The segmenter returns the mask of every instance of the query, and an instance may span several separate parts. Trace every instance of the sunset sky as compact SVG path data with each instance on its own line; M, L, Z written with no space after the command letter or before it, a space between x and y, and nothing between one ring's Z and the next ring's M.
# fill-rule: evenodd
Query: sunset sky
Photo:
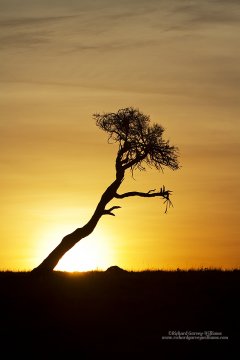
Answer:
M107 135L96 126L92 116L96 112L113 112L129 106L137 108L165 128L165 138L179 147L181 169L176 171L167 170L163 173L150 168L145 172L136 172L134 178L128 173L120 191L146 191L163 186L173 191L173 206L166 215L163 201L158 198L131 198L113 201L112 205L123 206L116 212L116 217L106 216L102 218L94 232L74 247L59 263L57 269L66 270L105 269L114 264L129 270L213 267L234 268L240 266L240 165L240 0L117 0L0 0L0 168L1 216L0 239L0 270L29 270L38 265L61 240L63 236L84 225L91 216L104 190L115 178L114 164L117 147L107 143Z

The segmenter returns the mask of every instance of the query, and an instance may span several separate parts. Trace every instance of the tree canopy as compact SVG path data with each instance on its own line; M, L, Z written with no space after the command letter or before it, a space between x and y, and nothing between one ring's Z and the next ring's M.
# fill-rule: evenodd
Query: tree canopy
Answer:
M118 143L119 145L118 153L116 159L116 167L125 171L129 167L132 171L136 169L145 170L145 165L147 165L163 171L164 166L175 170L179 168L178 157L178 148L170 145L168 140L163 139L164 128L160 125L155 123L150 126L150 117L144 114L137 109L130 107L128 108L120 109L115 113L93 114L97 126L101 129L108 133L109 138L108 139Z

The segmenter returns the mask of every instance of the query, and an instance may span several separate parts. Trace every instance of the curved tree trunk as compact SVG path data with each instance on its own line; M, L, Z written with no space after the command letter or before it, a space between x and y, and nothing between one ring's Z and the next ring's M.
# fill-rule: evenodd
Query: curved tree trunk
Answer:
M116 169L116 178L110 186L104 192L91 218L87 224L81 228L79 228L64 237L59 245L51 252L41 264L32 270L33 273L47 273L52 271L56 266L63 255L82 239L92 233L96 226L102 215L115 215L111 212L115 209L119 208L119 206L114 206L109 209L104 208L114 198L122 199L123 198L132 196L149 197L161 197L165 199L166 207L166 212L168 207L173 205L172 204L169 198L171 191L165 189L164 185L157 193L156 189L150 190L146 193L133 191L122 194L117 194L117 191L121 184L124 178L125 171L129 169L133 170L135 166L139 164L149 155L149 151L148 147L144 148L144 143L140 142L140 145L143 146L143 150L135 149L135 145L130 153L131 147L126 134L126 138L122 144L120 140L120 145L116 159L115 167ZM170 167L168 158L164 159L160 158L159 163L160 169L163 159ZM165 144L164 151L166 151L168 145ZM135 152L135 157L131 154ZM173 151L174 147L169 151ZM154 165L158 168L155 162Z
M87 224L81 228L76 229L75 231L65 236L57 247L45 258L41 264L32 270L32 273L48 273L52 271L56 266L65 253L69 250L82 239L86 237L93 232L96 226L102 215L114 215L111 211L120 207L118 206L114 206L108 210L104 208L115 196L118 189L124 177L124 171L117 171L116 179L106 190L103 194L99 202L93 215Z

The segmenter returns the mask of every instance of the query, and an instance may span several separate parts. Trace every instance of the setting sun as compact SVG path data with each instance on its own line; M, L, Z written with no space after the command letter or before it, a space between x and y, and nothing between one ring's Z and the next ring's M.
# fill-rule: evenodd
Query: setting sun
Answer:
M66 235L72 232L77 228L77 223L81 225L85 223L93 210L87 207L74 208L66 208L62 209L60 205L57 207L48 203L50 210L44 212L44 203L42 210L41 206L37 214L41 216L41 227L33 227L31 235L36 241L33 251L33 256L28 256L32 267L46 257L61 241ZM101 226L97 227L94 232L85 239L83 239L70 250L60 260L55 269L61 271L80 271L103 270L116 263L116 253L111 229L107 229L104 225L104 221L102 221Z
M108 242L108 237L101 233L101 231L96 231L93 235L88 237L88 239L84 239L66 254L59 262L55 269L59 271L70 271L68 272L79 271L104 270L108 267L114 263L114 256L110 252L111 248Z

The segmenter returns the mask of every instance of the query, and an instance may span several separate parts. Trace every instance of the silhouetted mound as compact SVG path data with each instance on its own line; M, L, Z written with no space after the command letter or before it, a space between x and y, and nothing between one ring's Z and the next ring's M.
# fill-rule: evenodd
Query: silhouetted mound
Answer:
M112 266L110 267L105 271L108 273L117 273L115 274L121 273L125 273L128 271L126 270L125 270L115 265L116 266Z

